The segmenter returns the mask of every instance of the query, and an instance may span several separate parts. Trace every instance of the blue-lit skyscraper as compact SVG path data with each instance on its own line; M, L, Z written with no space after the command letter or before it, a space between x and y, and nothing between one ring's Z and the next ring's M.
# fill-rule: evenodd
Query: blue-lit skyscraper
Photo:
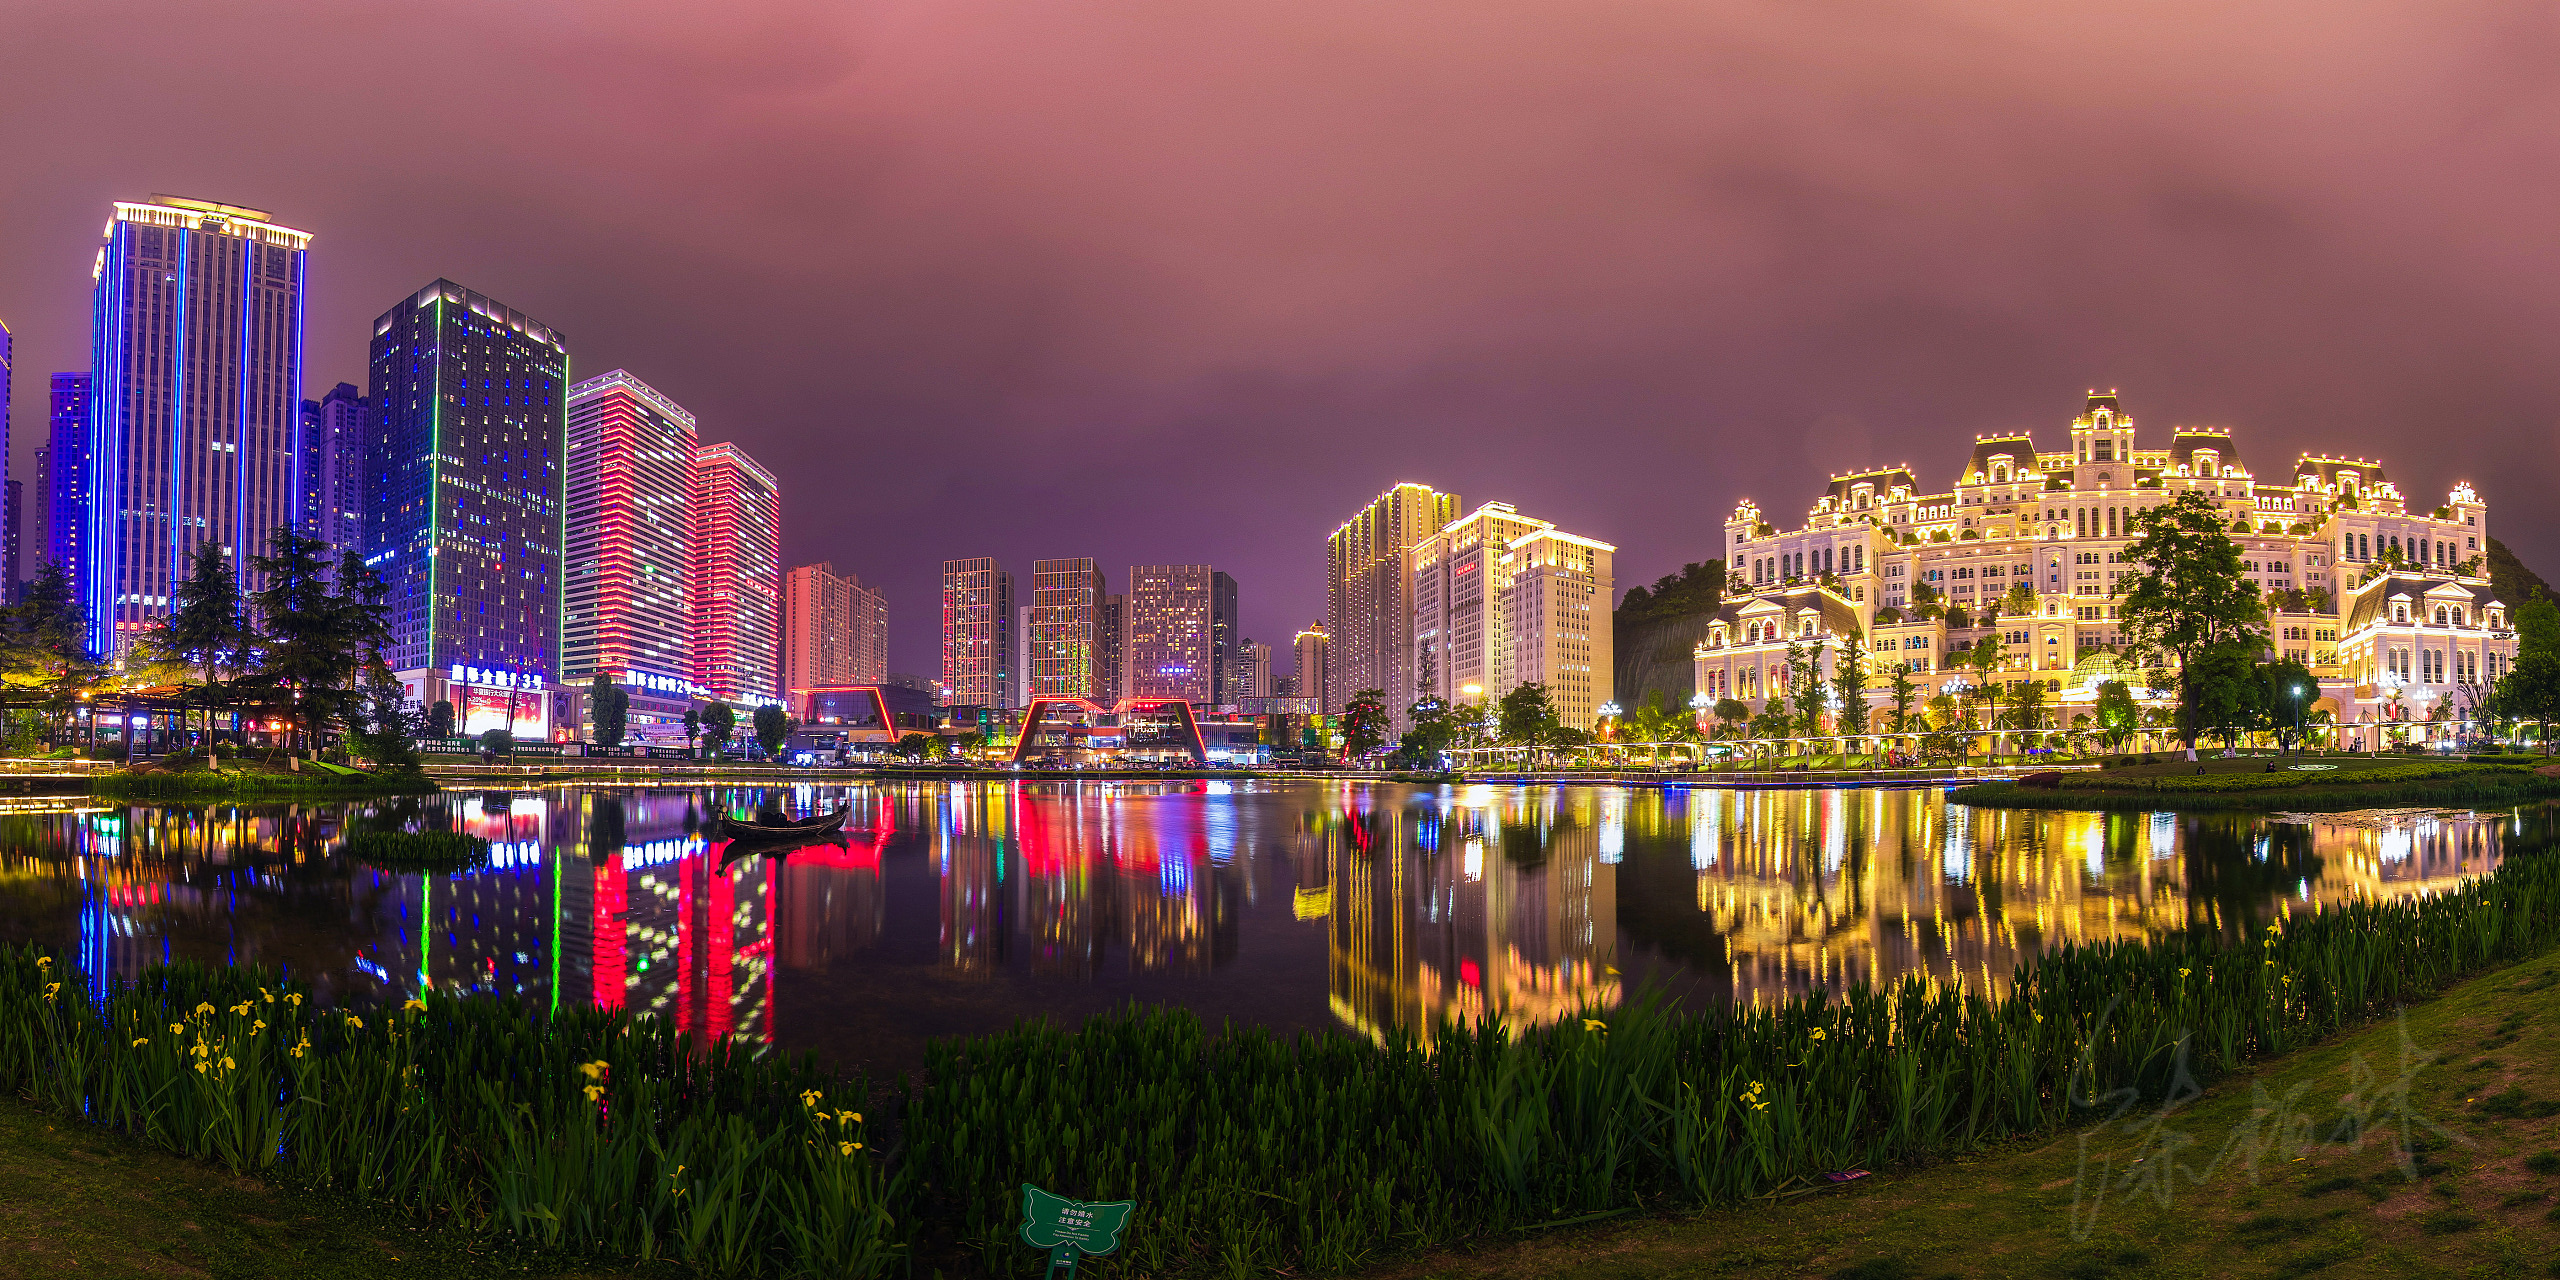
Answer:
M378 318L372 345L363 494L365 557L390 584L394 649L386 656L413 698L426 705L449 699L464 733L507 726L522 736L549 736L549 686L557 679L560 632L568 358L563 337L520 312L440 279Z
M244 590L264 585L247 565L276 528L296 522L307 233L277 225L266 211L156 195L148 203L115 203L94 271L92 387L81 588L88 609L91 651L105 657L125 648L167 611L172 585L184 576L197 545L211 541L230 557Z
M360 487L366 431L366 402L353 384L339 383L319 401L302 402L301 519L304 534L329 542L332 548L363 550Z
M0 321L0 476L6 475L11 463L11 387L13 368L13 336L4 321ZM5 533L5 547L0 547L0 560L5 560L5 582L0 582L0 590L10 602L17 598L17 585L22 577L20 511L15 500L8 504Z
M46 475L46 492L29 496L28 501L46 504L49 524L44 557L64 567L75 585L87 582L83 550L87 531L88 465L92 378L88 372L55 372L50 378Z

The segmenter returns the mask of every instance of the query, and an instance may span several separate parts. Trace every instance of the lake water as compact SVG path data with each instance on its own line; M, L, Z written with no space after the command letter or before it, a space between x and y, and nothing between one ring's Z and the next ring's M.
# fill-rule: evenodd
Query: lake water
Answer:
M999 1029L1030 1015L1073 1021L1131 1000L1180 1003L1211 1019L1373 1034L1494 1013L1541 1020L1655 989L1677 1002L1757 1001L1909 974L1996 990L2022 958L2061 944L2203 929L2230 938L2353 896L2437 892L2550 835L2548 809L2517 815L2361 815L2292 823L2244 817L1989 811L1949 805L1938 790L1789 791L1189 782L1100 784L924 784L689 791L582 788L433 797L400 805L0 809L0 939L42 941L98 979L178 958L281 966L335 1002L369 1003L433 990L501 993L547 1005L613 1004L882 1072L914 1067L926 1037ZM496 842L492 867L460 875L386 873L334 852L352 821L458 827ZM738 856L695 833L715 806L748 813L770 799L799 814L852 806L844 839L777 858Z

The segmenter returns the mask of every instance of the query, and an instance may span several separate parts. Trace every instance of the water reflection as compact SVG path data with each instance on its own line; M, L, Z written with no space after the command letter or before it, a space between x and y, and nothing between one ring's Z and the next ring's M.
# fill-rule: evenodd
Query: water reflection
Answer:
M434 991L649 1010L686 1027L888 1068L913 1065L927 1036L989 1030L1034 1013L1073 1020L1128 999L1181 1002L1214 1017L1286 1027L1334 1025L1374 1036L1489 1015L1547 1020L1654 985L1679 1001L1762 1000L1907 975L1997 989L2021 961L2055 945L2189 930L2235 937L2285 916L2362 896L2434 892L2494 866L2505 850L2552 843L2551 810L2499 817L2372 816L2305 821L1963 810L1932 791L1761 792L1179 783L1027 786L940 785L709 793L596 789L442 797L377 806L0 810L0 935L74 951L98 983L176 958L285 965L331 1000L364 1003ZM493 841L492 865L460 875L397 874L351 862L336 851L360 824L457 827ZM849 804L844 838L779 857L744 855L701 836L705 813L771 804L803 812Z

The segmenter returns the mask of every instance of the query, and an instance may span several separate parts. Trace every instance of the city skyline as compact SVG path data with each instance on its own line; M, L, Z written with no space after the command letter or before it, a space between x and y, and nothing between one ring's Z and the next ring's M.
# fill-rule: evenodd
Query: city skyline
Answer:
M361 378L366 327L386 299L438 275L472 284L577 336L581 370L627 367L716 422L795 488L863 493L861 503L793 505L785 562L832 559L888 593L896 654L927 654L938 561L977 548L1021 567L1056 549L1038 526L1060 492L1148 494L1149 518L1072 544L1103 564L1212 561L1251 585L1242 630L1278 637L1322 612L1298 546L1398 478L1512 501L1621 548L1620 581L1641 583L1713 554L1733 499L1794 493L1850 455L1936 456L1976 434L2025 428L2092 383L2140 391L2152 422L2233 426L2277 454L2313 447L2395 456L2413 492L2471 478L2510 513L2532 505L2503 478L2549 466L2555 307L2534 136L2496 103L2540 90L2500 57L2508 27L2473 14L2444 18L2417 42L2382 14L2320 15L2321 58L2284 51L2282 18L2130 33L2103 16L2055 24L1988 9L1945 29L1913 14L1878 14L1875 40L1836 42L1809 15L1521 10L1450 41L1442 8L1290 11L1247 39L1236 15L1107 2L1080 20L1040 13L998 30L956 14L800 14L778 65L766 22L561 12L548 39L525 39L494 16L387 12L366 26L177 14L142 48L75 8L32 19L0 94L18 137L54 160L0 180L0 317L18 334L16 464L27 466L46 377L87 368L87 272L104 201L169 190L266 209L318 236L304 395ZM451 103L369 93L344 47L378 41L453 58ZM597 110L595 46L631 51L665 92L641 113ZM149 123L189 111L298 121L217 150ZM462 156L428 183L381 176L384 141L430 133ZM2560 531L2520 518L2507 526L2528 564L2560 562ZM1188 108L1139 112L1104 85L1161 83ZM1855 106L1878 83L1932 105L1885 117ZM309 74L257 82L237 69L281 56ZM967 509L975 541L955 548L936 515ZM1432 85L1436 110L1388 110L1411 83ZM2349 96L2315 65L2374 67ZM2120 88L2098 99L2073 69L2096 65ZM2224 85L2208 106L2177 89L2199 77ZM1237 165L1239 140L1273 150L1273 164ZM2399 447L2417 431L2445 442L2424 457ZM1351 47L1360 75L1318 74ZM1368 129L1282 127L1352 118Z

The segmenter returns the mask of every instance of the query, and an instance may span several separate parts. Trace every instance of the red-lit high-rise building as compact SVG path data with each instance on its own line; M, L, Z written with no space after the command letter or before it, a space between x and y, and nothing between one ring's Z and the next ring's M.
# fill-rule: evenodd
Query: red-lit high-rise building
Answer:
M775 477L734 443L702 444L695 452L691 510L694 548L691 577L692 679L703 696L742 706L781 702L780 658L781 592L778 483Z
M625 732L636 742L678 742L693 683L691 582L695 540L690 509L697 435L695 415L626 371L618 369L573 385L568 410L568 507L565 587L562 620L562 681L575 688L602 670L630 696Z

